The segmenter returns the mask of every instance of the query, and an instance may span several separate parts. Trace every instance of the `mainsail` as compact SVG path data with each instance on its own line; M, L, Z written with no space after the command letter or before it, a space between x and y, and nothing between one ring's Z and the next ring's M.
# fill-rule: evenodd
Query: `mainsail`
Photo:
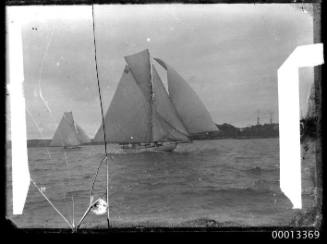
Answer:
M133 143L163 141L189 141L189 134L180 120L174 107L170 100L168 95L157 72L150 62L150 55L148 49L144 51L125 57L127 63L111 103L105 117L106 141L112 143ZM99 142L103 142L104 138L102 124L95 135L94 141Z
M146 115L148 134L147 132L148 137L146 141L152 141L152 90L151 75L150 52L146 49L138 53L131 55L125 57L126 62L129 67L133 77L134 77L136 83L141 90L144 95L146 102L144 105L146 112L145 117Z
M75 123L73 117L72 112L65 112L60 122L52 140L50 144L50 146L76 146L81 144L90 142L90 140L86 134L80 126Z
M178 73L170 66L160 59L154 58L157 62L167 70L168 90L170 99L175 107L177 112L186 128L189 133L198 133L218 130L205 106L194 91Z
M130 68L126 65L109 108L105 116L106 141L108 142L117 143L150 142L152 138L148 125L149 121L151 118L149 114L149 103L142 92L132 74ZM102 124L96 134L94 141L99 142L104 142Z

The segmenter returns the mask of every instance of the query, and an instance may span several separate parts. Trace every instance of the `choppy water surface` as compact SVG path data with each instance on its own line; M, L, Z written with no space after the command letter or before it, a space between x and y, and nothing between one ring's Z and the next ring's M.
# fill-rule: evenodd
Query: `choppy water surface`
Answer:
M203 219L213 219L223 224L235 226L280 225L287 225L294 214L289 201L281 192L279 186L279 150L278 139L233 140L220 140L195 141L191 144L180 144L173 153L155 153L119 154L114 147L110 149L115 152L109 166L110 174L109 196L111 222L113 226L132 226L146 224L156 226L174 226L179 225L186 226L191 225L192 221ZM75 224L81 217L89 204L89 193L92 180L100 161L104 155L104 146L86 146L78 150L66 150L59 148L29 148L29 164L32 178L36 181L39 186L46 187L46 194L68 219L72 220L72 195L74 196L75 218ZM65 228L68 226L31 184L23 216L12 217L12 205L10 161L11 150L8 150L7 161L7 214L18 226L31 227ZM304 209L311 207L313 203L312 188L312 169L314 165L314 156L303 162L303 201ZM106 169L104 164L100 171L96 185L96 196L105 198L106 184ZM91 214L84 221L82 227L106 226L106 215L98 216Z

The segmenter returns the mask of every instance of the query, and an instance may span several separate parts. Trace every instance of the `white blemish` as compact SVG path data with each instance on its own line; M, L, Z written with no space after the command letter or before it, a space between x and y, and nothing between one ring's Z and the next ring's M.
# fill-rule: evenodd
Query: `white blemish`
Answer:
M23 89L24 76L23 63L23 48L21 26L21 19L20 19L22 12L20 7L7 7L7 18L8 27L7 25L8 35L7 44L9 48L8 50L9 68L10 85L11 125L12 161L12 180L13 202L13 215L22 215L29 188L30 182L30 175L28 163L27 142L25 108L25 101Z
M301 181L301 159L300 136L300 129L299 86L299 68L307 66L312 67L323 63L323 44L318 44L306 45L297 47L293 52L280 67L278 70L278 93L279 115L279 128L280 162L280 187L283 193L289 198L293 205L293 208L301 209L302 205L301 190L302 192Z
M147 42L151 42L151 38L148 37L146 40Z
M107 202L104 200L100 198L94 203L94 204L91 209L92 212L97 215L102 215L106 213L108 206Z

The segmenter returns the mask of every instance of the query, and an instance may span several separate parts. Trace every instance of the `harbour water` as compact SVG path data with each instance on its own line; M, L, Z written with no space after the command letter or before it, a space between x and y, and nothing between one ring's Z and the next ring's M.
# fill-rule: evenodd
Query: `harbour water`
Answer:
M214 220L224 226L265 226L288 225L298 210L293 210L291 203L279 188L279 146L277 137L270 139L253 139L235 140L231 139L194 141L190 144L179 144L174 152L122 154L114 147L109 147L113 154L113 159L109 161L109 187L110 219L113 227L152 226L192 226L202 220ZM68 219L72 221L73 210L72 195L74 199L74 222L78 222L88 206L92 179L100 162L104 156L104 145L99 145L84 146L78 150L67 150L60 148L29 148L28 153L31 176L37 184L45 189L45 193ZM36 189L32 184L29 191L23 215L19 216L12 216L11 169L11 149L7 153L7 215L18 227L59 228L67 228L68 226ZM314 149L302 163L302 181L303 211L313 206L313 169L315 165ZM100 170L95 186L95 198L105 198L106 188L106 168L104 163ZM81 226L82 228L107 227L106 215L98 216L90 213Z

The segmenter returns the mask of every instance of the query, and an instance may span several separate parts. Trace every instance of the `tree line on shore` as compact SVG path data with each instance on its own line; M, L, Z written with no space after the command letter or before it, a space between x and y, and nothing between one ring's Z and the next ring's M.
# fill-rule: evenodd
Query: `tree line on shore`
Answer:
M278 123L263 124L259 124L246 127L242 128L239 128L227 123L222 124L216 124L218 131L195 134L190 137L194 140L215 139L225 139L230 138L239 139L262 138L275 138L279 137L279 130ZM305 138L316 138L317 134L316 128L317 122L316 118L312 117L312 118L303 119L300 121L301 135L301 141ZM50 145L51 139L31 139L27 141L27 147L46 147ZM11 147L11 141L7 141L7 146ZM99 143L91 142L87 144L103 144Z

